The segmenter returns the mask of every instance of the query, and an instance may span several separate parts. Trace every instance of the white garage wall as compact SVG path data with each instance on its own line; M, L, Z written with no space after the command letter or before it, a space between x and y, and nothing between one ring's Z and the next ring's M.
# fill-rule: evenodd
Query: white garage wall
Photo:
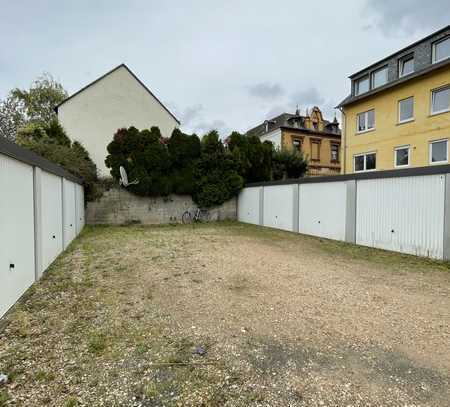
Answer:
M63 179L63 243L65 250L68 246L76 236L76 201L75 184L69 180Z
M75 184L76 192L76 231L77 235L81 232L84 227L85 223L85 218L84 195L84 190L82 186L78 184Z
M260 187L256 187L252 188L244 188L241 192L238 199L238 204L237 208L238 220L245 223L255 224L259 224L260 212Z
M0 281L0 317L10 308L35 280L34 226L33 181L33 167L0 154Z
M444 208L445 196L445 175L430 175L411 177L367 180L361 180L357 181L356 243L363 245L417 255L443 259Z
M368 246L393 251L450 261L450 165L436 167L429 167L329 177L313 179L309 178L288 184L284 181L277 183L262 183L254 184L242 191L238 200L238 220L259 225Z
M67 216L68 225L72 220L73 228L68 230L67 239L71 241L84 225L84 192L82 186L65 178L76 180L73 176L54 164L23 148L0 137L0 319L42 273L63 250L63 211ZM63 201L63 179L66 190L66 199ZM79 217L78 225L75 224L75 211Z
M345 241L346 223L347 182L309 183L299 185L299 232L305 234L323 237L338 240Z
M62 221L62 180L59 176L43 171L41 175L41 213L42 221L41 225L42 253L42 272L49 267L49 266L63 250Z
M294 190L297 191L294 185L276 185L274 186L270 186L264 187L263 194L263 225L274 228L290 231L294 231L294 215L293 217Z

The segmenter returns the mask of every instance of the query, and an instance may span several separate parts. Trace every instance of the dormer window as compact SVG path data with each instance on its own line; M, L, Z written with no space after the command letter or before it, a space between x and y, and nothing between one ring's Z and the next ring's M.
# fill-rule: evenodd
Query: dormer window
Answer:
M385 66L371 73L371 88L373 89L381 86L387 83L388 81L388 68L389 67Z
M369 84L370 86L369 76L366 76L362 78L355 81L355 94L356 96L364 93L369 91Z
M398 65L399 73L399 77L401 77L405 76L414 72L414 55L411 54L399 60L399 67Z
M433 63L436 63L444 60L445 59L450 58L450 36L447 37L433 44Z

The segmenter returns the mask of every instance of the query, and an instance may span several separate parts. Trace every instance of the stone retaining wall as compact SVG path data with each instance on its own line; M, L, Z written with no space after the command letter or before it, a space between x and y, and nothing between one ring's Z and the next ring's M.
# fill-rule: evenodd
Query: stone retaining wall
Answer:
M86 222L89 224L114 224L118 225L131 223L156 224L181 223L182 214L187 210L192 210L198 208L189 195L171 195L167 197L159 197L155 198L135 196L123 188L114 187L104 192L101 198L96 201L88 203L86 211ZM217 207L210 208L210 220L235 220L237 216L237 200L234 198Z

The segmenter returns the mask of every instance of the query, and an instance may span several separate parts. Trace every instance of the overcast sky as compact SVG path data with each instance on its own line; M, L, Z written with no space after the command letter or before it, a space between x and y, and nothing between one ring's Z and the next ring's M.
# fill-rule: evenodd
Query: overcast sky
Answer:
M349 93L349 75L426 35L450 23L449 0L347 0L343 2L328 1L202 0L161 1L145 0L140 1L92 0L63 1L44 0L0 0L0 32L2 40L0 56L0 99L13 87L26 87L44 71L51 73L71 94L109 70L123 62L170 108L181 121L184 129L202 134L212 128L218 128L223 136L232 129L244 131L280 112L293 112L298 103L303 112L307 106L319 105L330 119L334 115L333 107Z

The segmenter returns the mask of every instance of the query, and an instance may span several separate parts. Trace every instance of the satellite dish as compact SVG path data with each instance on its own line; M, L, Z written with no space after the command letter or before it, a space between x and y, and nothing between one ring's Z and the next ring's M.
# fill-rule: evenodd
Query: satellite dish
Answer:
M138 184L140 182L137 180L135 180L131 182L128 181L128 177L126 171L123 166L121 166L119 167L120 175L119 185L123 185L125 187L132 185Z

